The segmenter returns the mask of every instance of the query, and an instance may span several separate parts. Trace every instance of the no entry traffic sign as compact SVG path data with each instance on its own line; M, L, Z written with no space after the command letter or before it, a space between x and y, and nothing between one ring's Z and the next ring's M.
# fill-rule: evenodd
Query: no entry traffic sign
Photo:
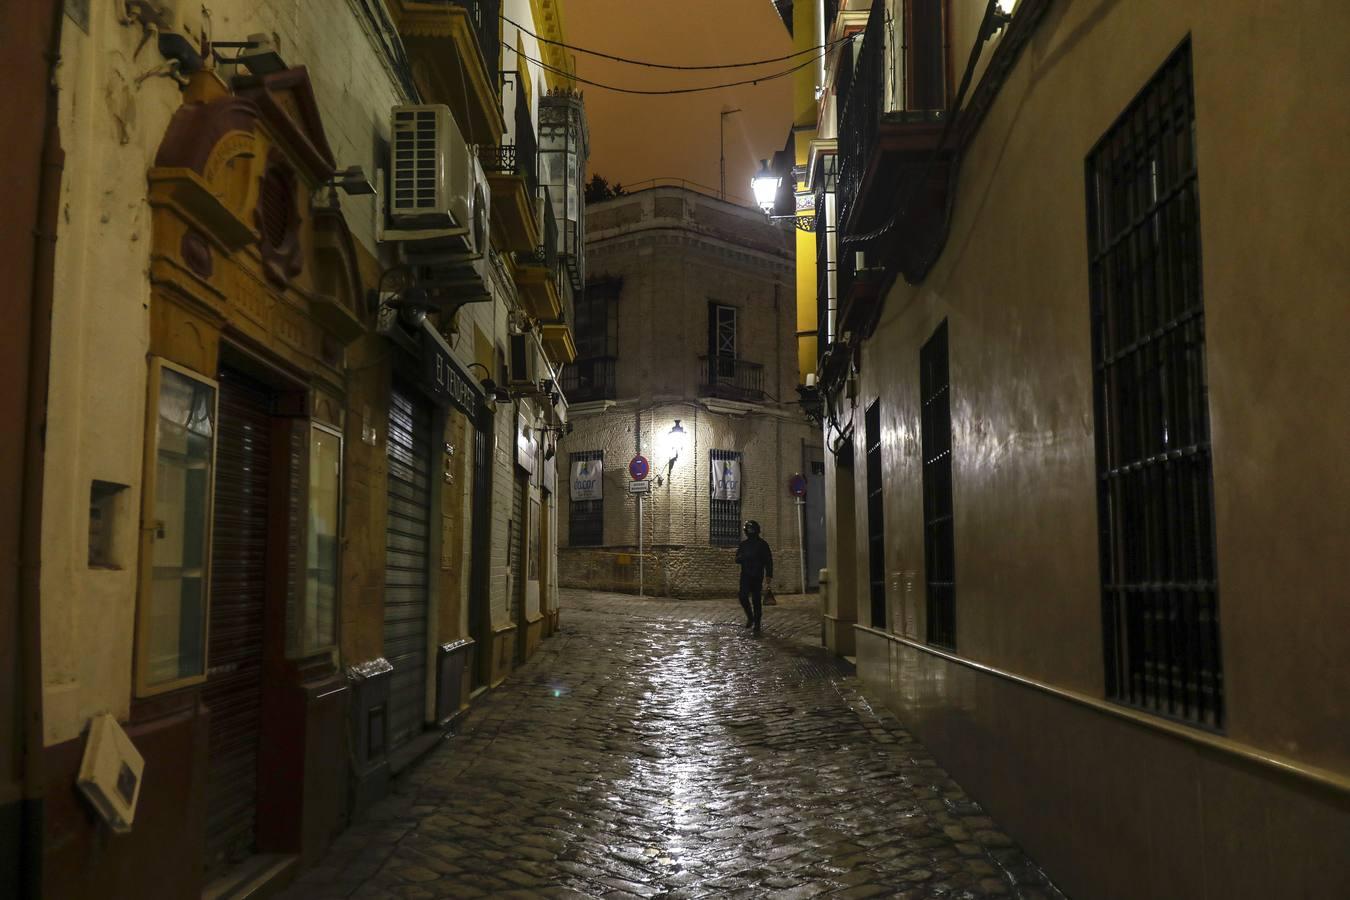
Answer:
M630 475L634 481L642 481L648 476L649 470L649 464L647 459L640 454L633 457L629 464L628 468Z

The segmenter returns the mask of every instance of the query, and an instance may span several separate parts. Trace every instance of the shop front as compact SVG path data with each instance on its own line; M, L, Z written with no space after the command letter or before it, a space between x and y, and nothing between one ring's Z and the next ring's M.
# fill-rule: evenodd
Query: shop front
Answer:
M210 72L194 76L148 175L154 234L150 273L148 381L132 704L127 729L146 758L137 827L107 848L77 803L53 803L46 875L51 896L185 896L206 886L279 877L320 854L346 820L345 714L349 693L337 665L346 345L364 330L361 283L352 236L326 187L335 169L305 70L301 68L227 85ZM61 745L51 749L56 777L73 784L78 757Z
M474 687L475 656L484 642L480 624L487 618L487 570L479 565L479 532L491 526L491 417L481 388L456 358L430 318L400 314L386 306L377 326L379 344L371 353L378 362L356 374L360 387L388 409L370 444L382 444L383 497L369 496L368 505L382 507L383 516L364 518L379 523L383 553L370 534L368 551L383 561L382 583L378 587L380 617L353 626L378 632L378 640L364 643L381 654L369 660L354 654L347 661L355 690L351 718L357 781L356 808L363 808L386 792L388 779L434 745L449 722L465 710Z

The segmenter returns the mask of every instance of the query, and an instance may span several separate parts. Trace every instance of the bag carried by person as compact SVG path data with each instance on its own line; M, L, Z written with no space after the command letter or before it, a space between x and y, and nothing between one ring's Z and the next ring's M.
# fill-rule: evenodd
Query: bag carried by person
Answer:
M778 605L778 602L772 588L765 588L763 594L763 598L762 602L764 606Z

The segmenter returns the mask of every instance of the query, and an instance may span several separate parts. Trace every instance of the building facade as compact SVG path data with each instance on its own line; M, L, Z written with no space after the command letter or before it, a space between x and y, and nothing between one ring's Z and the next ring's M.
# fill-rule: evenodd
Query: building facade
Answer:
M1350 887L1343 849L1350 843L1349 631L1344 603L1350 484L1337 466L1350 394L1336 361L1347 338L1350 245L1338 211L1350 204L1350 183L1338 162L1350 70L1340 37L1350 25L1344 5L1311 2L1276 11L1260 3L848 0L813 4L831 51L819 86L819 128L794 186L816 212L817 387L802 402L822 423L826 452L829 580L824 626L832 650L856 658L860 675L1072 897L1342 896Z
M65 4L57 110L67 159L60 187L45 458L40 595L44 896L187 896L288 880L485 690L498 683L557 627L555 440L567 415L556 372L572 358L571 312L584 275L584 222L578 218L586 151L584 106L558 48L563 26L554 0L431 2L337 0L321 13L300 2ZM76 784L94 733L109 716L130 742L116 790L136 807L130 823L100 816Z
M562 585L681 597L734 595L739 581L733 555L744 520L759 520L775 555L775 585L779 591L801 590L803 540L808 550L808 588L823 556L823 530L807 527L799 537L799 508L787 486L791 476L824 469L819 436L794 406L797 381L790 232L750 210L684 188L655 187L588 207L588 285L576 315L577 361L564 369L564 391L570 399L569 432L559 446L560 470L569 473L568 495L560 505L559 562ZM647 462L646 493L631 493L630 461L639 455Z

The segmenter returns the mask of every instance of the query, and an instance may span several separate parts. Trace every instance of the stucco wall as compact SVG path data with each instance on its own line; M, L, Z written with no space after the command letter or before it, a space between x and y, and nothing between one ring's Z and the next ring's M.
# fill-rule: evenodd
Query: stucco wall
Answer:
M1326 789L1292 787L1271 769L1234 764L1240 753L1273 754L1344 777L1350 770L1350 668L1343 588L1350 576L1343 536L1350 533L1350 483L1341 470L1339 449L1350 444L1350 386L1338 365L1350 335L1350 238L1341 221L1350 193L1340 160L1350 132L1342 107L1350 76L1344 44L1350 9L1339 3L1145 2L1054 3L988 115L963 164L951 236L936 267L918 289L900 283L890 292L877 334L864 346L858 401L851 411L859 453L852 506L858 538L851 548L833 545L831 564L853 565L859 618L868 619L863 408L881 398L888 604L924 638L919 348L943 318L949 322L954 465L957 655L1091 699L1104 697L1084 162L1090 150L1187 34L1192 41L1206 337L1226 723L1217 754L1140 728L1121 728L1073 703L1022 699L968 669L874 639L860 672L894 699L946 763L978 780L976 793L1036 852L1063 862L1067 888L1098 896L1256 896L1326 891L1331 849L1350 829L1343 805ZM1126 855L1138 876L1110 886L1091 876L1118 866ZM1037 732L1082 733L1071 745L1048 746ZM1205 860L1203 872L1174 870L1181 853ZM1062 799L1029 794L1053 783L1066 785ZM1021 762L990 772L989 753ZM1142 811L1119 821L1109 812L1129 806Z
M119 22L115 3L92 3L88 33L66 21L60 70L60 124L67 155L58 241L43 537L42 614L45 743L52 744L77 736L90 715L107 710L125 719L131 692L149 323L150 214L146 178L170 118L181 102L179 85L165 75L153 41L138 53L142 30ZM206 16L185 4L185 16L193 35L232 41L256 32L272 34L286 63L307 67L329 145L339 166L361 165L372 181L384 166L390 107L406 100L357 3L334 0L323 16L302 0L218 0ZM353 427L348 430L346 498L348 536L365 548L383 547L384 441L388 378L365 370L386 364L387 350L377 338L349 350L348 365L365 368L349 382ZM344 560L342 651L347 661L361 661L381 653L382 559L353 560L349 552ZM499 624L509 620L504 574L514 417L502 410L496 427L492 619ZM88 497L93 478L128 485L118 528L119 569L90 569L87 564ZM472 335L478 325L493 344L505 343L512 286L502 275L498 299L460 311L460 334ZM378 278L375 199L343 196L342 209L368 265L363 277ZM454 353L467 363L475 358L474 341L451 339ZM379 430L375 448L360 444L360 428L366 419ZM517 20L529 22L528 4Z
M919 459L918 348L945 316L950 328L959 646L963 655L1094 695L1102 694L1089 304L1083 162L1090 149L1186 34L1192 34L1211 425L1213 437L1221 617L1232 737L1343 769L1350 768L1343 735L1349 708L1333 701L1331 721L1286 702L1295 685L1318 683L1325 698L1346 695L1350 676L1336 661L1350 656L1350 630L1329 626L1342 616L1336 598L1350 573L1338 536L1350 533L1350 504L1330 500L1350 491L1331 448L1350 445L1347 422L1325 411L1350 407L1350 387L1330 366L1350 336L1342 302L1350 287L1350 244L1337 212L1350 204L1346 178L1327 178L1349 129L1331 110L1329 85L1350 86L1350 63L1322 35L1350 16L1342 6L1315 4L1322 16L1288 17L1254 3L1240 16L1227 4L1148 4L1144 10L1109 2L1054 6L970 150L947 251L921 288L895 287L876 336L865 346L857 424L866 401L881 396L889 571L922 574ZM855 482L859 533L865 534L864 478ZM1282 601L1297 597L1301 614L1291 616ZM1271 654L1271 640L1298 651ZM856 564L865 572L865 551L859 543Z

